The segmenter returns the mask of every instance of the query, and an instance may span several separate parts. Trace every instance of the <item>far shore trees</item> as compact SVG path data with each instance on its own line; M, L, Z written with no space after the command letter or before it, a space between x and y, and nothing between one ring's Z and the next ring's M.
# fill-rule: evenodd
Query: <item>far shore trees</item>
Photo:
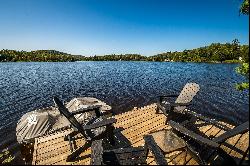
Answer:
M18 62L22 61L27 62L33 61L34 62L62 62L85 61L153 61L164 62L168 61L191 62L224 62L228 63L235 62L242 62L240 61L248 62L249 45L240 45L238 40L234 39L231 43L227 43L223 44L219 43L212 43L211 45L193 49L188 50L186 49L181 52L171 52L171 51L147 57L137 54L115 54L99 56L95 55L96 56L89 56L73 55L61 52L54 50L45 50L29 51L31 52L24 51L8 50L6 49L0 50L0 62Z

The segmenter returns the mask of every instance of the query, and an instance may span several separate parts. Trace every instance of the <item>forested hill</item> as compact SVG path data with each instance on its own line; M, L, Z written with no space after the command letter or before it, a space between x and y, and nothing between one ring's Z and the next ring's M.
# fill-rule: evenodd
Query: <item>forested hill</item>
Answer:
M194 62L236 62L240 59L246 62L249 62L249 45L240 45L238 41L239 40L235 40L231 43L227 43L223 44L217 43L212 43L211 45L190 50L185 50L180 52L174 51L176 52L167 52L148 57L137 54L125 54L115 55L115 54L100 56L89 56L73 55L61 52L54 50L38 50L29 52L25 51L8 50L6 49L0 50L0 62L34 61L43 62L62 62L85 61L171 61Z
M249 46L247 45L241 45L237 44L237 40L236 42L223 44L218 43L214 43L208 46L198 48L190 50L185 50L181 52L169 52L163 53L149 57L148 58L147 60L152 61L172 61L193 62L231 62L236 61L240 59L242 59L242 61L249 62Z
M57 62L74 61L81 60L83 56L79 55L73 55L61 52L54 50L39 50L27 52L28 51L21 51L2 49L4 50L0 50L0 61L5 62L14 62L23 61L27 62L31 61L46 62Z

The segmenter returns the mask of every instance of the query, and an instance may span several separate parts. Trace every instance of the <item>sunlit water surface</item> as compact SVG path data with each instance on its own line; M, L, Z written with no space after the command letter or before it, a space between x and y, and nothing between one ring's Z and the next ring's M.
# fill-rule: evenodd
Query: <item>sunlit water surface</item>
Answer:
M119 113L127 111L135 107L143 106L157 101L157 96L166 94L179 93L180 91L187 82L195 82L199 84L201 88L197 96L194 98L192 108L204 115L236 124L238 124L248 120L249 112L249 104L248 93L235 90L235 83L245 81L243 77L235 73L235 68L239 64L220 64L198 63L148 62L82 62L48 63L0 63L0 141L8 136L8 134L14 132L16 123L22 115L29 111L36 109L53 105L52 97L56 95L60 97L63 101L70 101L73 97L86 96L95 97L103 101L112 106L114 113Z

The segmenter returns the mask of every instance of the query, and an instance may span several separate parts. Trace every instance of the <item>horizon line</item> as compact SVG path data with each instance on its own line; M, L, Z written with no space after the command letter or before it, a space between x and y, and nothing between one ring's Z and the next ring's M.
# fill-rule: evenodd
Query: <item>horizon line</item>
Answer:
M27 50L21 49L13 49L3 48L0 50L6 50L23 51L27 52L36 51L44 51L49 50L53 51L52 50L68 54L72 55L81 56L91 57L92 56L97 56L114 55L122 55L131 54L135 54L148 57L156 55L163 53L172 52L183 52L185 50L190 50L204 47L209 46L212 44L223 44L230 43L231 45L231 42L226 42L222 43L218 42L213 42L207 45L199 46L200 47L191 48L187 49L187 48L179 50L172 51L170 50L166 51L162 51L162 52L151 55L144 55L140 53L117 53L101 54L86 55L80 54L74 54L70 51L59 49L25 49ZM239 45L243 46L244 45L250 46L249 45L249 43L245 44L240 43Z

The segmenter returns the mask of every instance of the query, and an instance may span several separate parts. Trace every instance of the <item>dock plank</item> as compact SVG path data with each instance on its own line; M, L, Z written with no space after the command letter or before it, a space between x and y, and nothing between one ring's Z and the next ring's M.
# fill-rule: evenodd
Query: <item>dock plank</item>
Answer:
M117 121L114 125L115 128L121 128L121 130L114 133L118 140L120 134L124 136L130 143L130 144L124 146L131 146L135 147L142 146L145 144L143 136L155 131L158 131L164 129L168 129L172 128L168 125L165 126L166 116L162 114L156 114L157 105L155 103L150 105L139 108L134 108L133 110L117 115L111 116L117 120ZM78 160L71 162L66 162L66 157L70 154L70 150L68 141L64 141L64 136L68 134L74 130L71 129L64 129L66 130L58 131L46 136L40 137L35 139L33 158L32 165L66 165L64 164L72 165L90 165L90 160L91 148L89 148L83 152L79 155ZM184 164L189 165L196 165L198 164L184 149L167 154L165 154L165 158L169 164L176 164L180 165ZM199 120L195 122L195 127L197 127L198 131L203 134L210 139L218 136L224 133L225 131ZM246 151L249 145L249 132L245 133L246 134L236 136L227 140L226 142L231 145L239 149L244 152ZM233 156L242 157L242 155L235 151L222 145L220 146L225 149L226 152ZM155 165L156 163L150 151L147 158L147 165ZM76 142L77 147L81 146L85 143L84 139L77 139ZM233 128L235 126L222 122L218 122L220 123L229 127L229 128ZM81 136L79 133L77 136Z
M248 142L249 138L249 132L246 133L242 135L241 136L240 140L238 140L237 145L236 143L235 148L239 149L243 152L245 152L249 146L249 140ZM238 158L242 158L243 156L243 154L241 153L239 153L234 150L233 149L230 153L230 155Z

